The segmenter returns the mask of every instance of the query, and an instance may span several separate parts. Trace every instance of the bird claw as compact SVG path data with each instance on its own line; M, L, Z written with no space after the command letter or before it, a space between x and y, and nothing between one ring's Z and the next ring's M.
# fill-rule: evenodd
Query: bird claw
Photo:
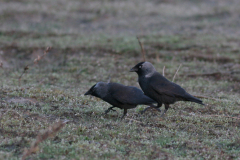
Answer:
M142 114L146 112L146 110L147 110L152 107L148 107L146 108L142 111L140 113Z
M125 116L121 116L120 121L122 121L123 120Z
M118 112L114 109L111 109L111 111Z
M159 116L163 118L164 116L165 118L165 114L167 110L163 110L165 111Z
M150 109L148 108L153 108L160 112L162 111L158 108L156 107L148 107L146 108L142 111L140 113L142 114L146 112L146 110Z
M109 108L104 112L105 116L108 112L112 111L116 111L115 112L117 111L111 108Z
M103 114L103 115L107 115L110 110L106 110Z
M155 108L157 111L162 112L159 108Z

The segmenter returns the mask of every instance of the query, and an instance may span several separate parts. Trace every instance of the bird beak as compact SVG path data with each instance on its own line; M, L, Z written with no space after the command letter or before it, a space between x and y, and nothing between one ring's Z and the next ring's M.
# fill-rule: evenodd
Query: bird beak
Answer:
M89 91L91 90L87 91L84 95L91 95L91 91Z
M137 72L138 70L138 68L137 67L133 67L130 71L131 72Z
M94 87L96 86L96 84L92 86L84 95L92 95L94 91Z

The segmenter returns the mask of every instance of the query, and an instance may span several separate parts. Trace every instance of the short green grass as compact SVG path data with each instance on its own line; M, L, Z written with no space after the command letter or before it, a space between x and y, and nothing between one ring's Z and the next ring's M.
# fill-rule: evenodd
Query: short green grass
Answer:
M54 138L50 138L40 144L37 152L27 158L32 159L240 159L240 102L239 98L240 94L239 57L240 48L238 44L240 40L237 32L239 25L235 23L234 13L239 14L238 2L228 3L223 7L217 3L199 2L183 0L175 3L168 1L161 3L154 1L140 1L136 7L131 1L85 1L83 4L77 1L24 1L0 1L0 20L4 23L0 27L0 61L3 65L0 70L0 159L20 159L25 148L29 148L37 135L59 120L70 120ZM160 114L154 110L150 110L141 116L140 112L147 106L139 106L135 109L129 110L125 119L120 121L123 110L103 115L104 111L111 106L97 98L83 95L92 85L99 81L107 81L111 75L111 81L139 87L136 74L128 72L134 65L142 60L139 45L135 35L140 37L146 51L146 57L156 68L161 73L165 65L165 77L171 80L180 64L182 65L174 81L194 95L210 97L210 99L201 98L206 105L202 106L194 103L180 102L173 104L167 113L165 118L160 118ZM27 72L21 79L21 86L18 79L27 64L32 63L37 56L42 54L47 46L53 46L52 50L37 64L30 66ZM214 73L218 72L222 74L204 76L196 74ZM195 11L190 9L185 13L186 7L195 7ZM142 20L136 21L137 15L141 15ZM43 6L36 8L36 4ZM175 11L170 13L169 8ZM145 6L153 10L148 10Z

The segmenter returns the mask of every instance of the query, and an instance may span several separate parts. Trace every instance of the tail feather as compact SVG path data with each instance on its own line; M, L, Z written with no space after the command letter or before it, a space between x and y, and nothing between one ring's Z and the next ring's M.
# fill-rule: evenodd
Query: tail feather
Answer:
M148 105L149 104L158 103L156 101L144 95L142 95L144 96L140 99L139 104L143 104Z
M197 103L202 105L206 105L202 102L203 101L195 97L192 97L188 99L189 101Z
M203 101L195 97L188 93L186 93L184 97L185 100L188 101L194 102L202 105L206 105L202 102Z

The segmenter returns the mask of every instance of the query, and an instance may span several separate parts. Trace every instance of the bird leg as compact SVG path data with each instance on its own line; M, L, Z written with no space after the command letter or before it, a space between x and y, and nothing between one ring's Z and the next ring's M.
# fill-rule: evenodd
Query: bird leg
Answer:
M162 105L163 104L161 104L157 106L152 105L154 104L150 104L149 107L145 108L142 112L141 110L141 114L145 113L148 109L153 108L160 112L162 111L159 109Z
M110 107L105 111L105 115L112 110L113 111L117 111L112 108L116 108L113 106L111 107Z
M169 104L163 104L165 105L165 109L163 113L162 113L160 117L164 117L165 115L165 114L169 108Z
M121 121L127 113L127 109L124 109L123 116L122 114Z

